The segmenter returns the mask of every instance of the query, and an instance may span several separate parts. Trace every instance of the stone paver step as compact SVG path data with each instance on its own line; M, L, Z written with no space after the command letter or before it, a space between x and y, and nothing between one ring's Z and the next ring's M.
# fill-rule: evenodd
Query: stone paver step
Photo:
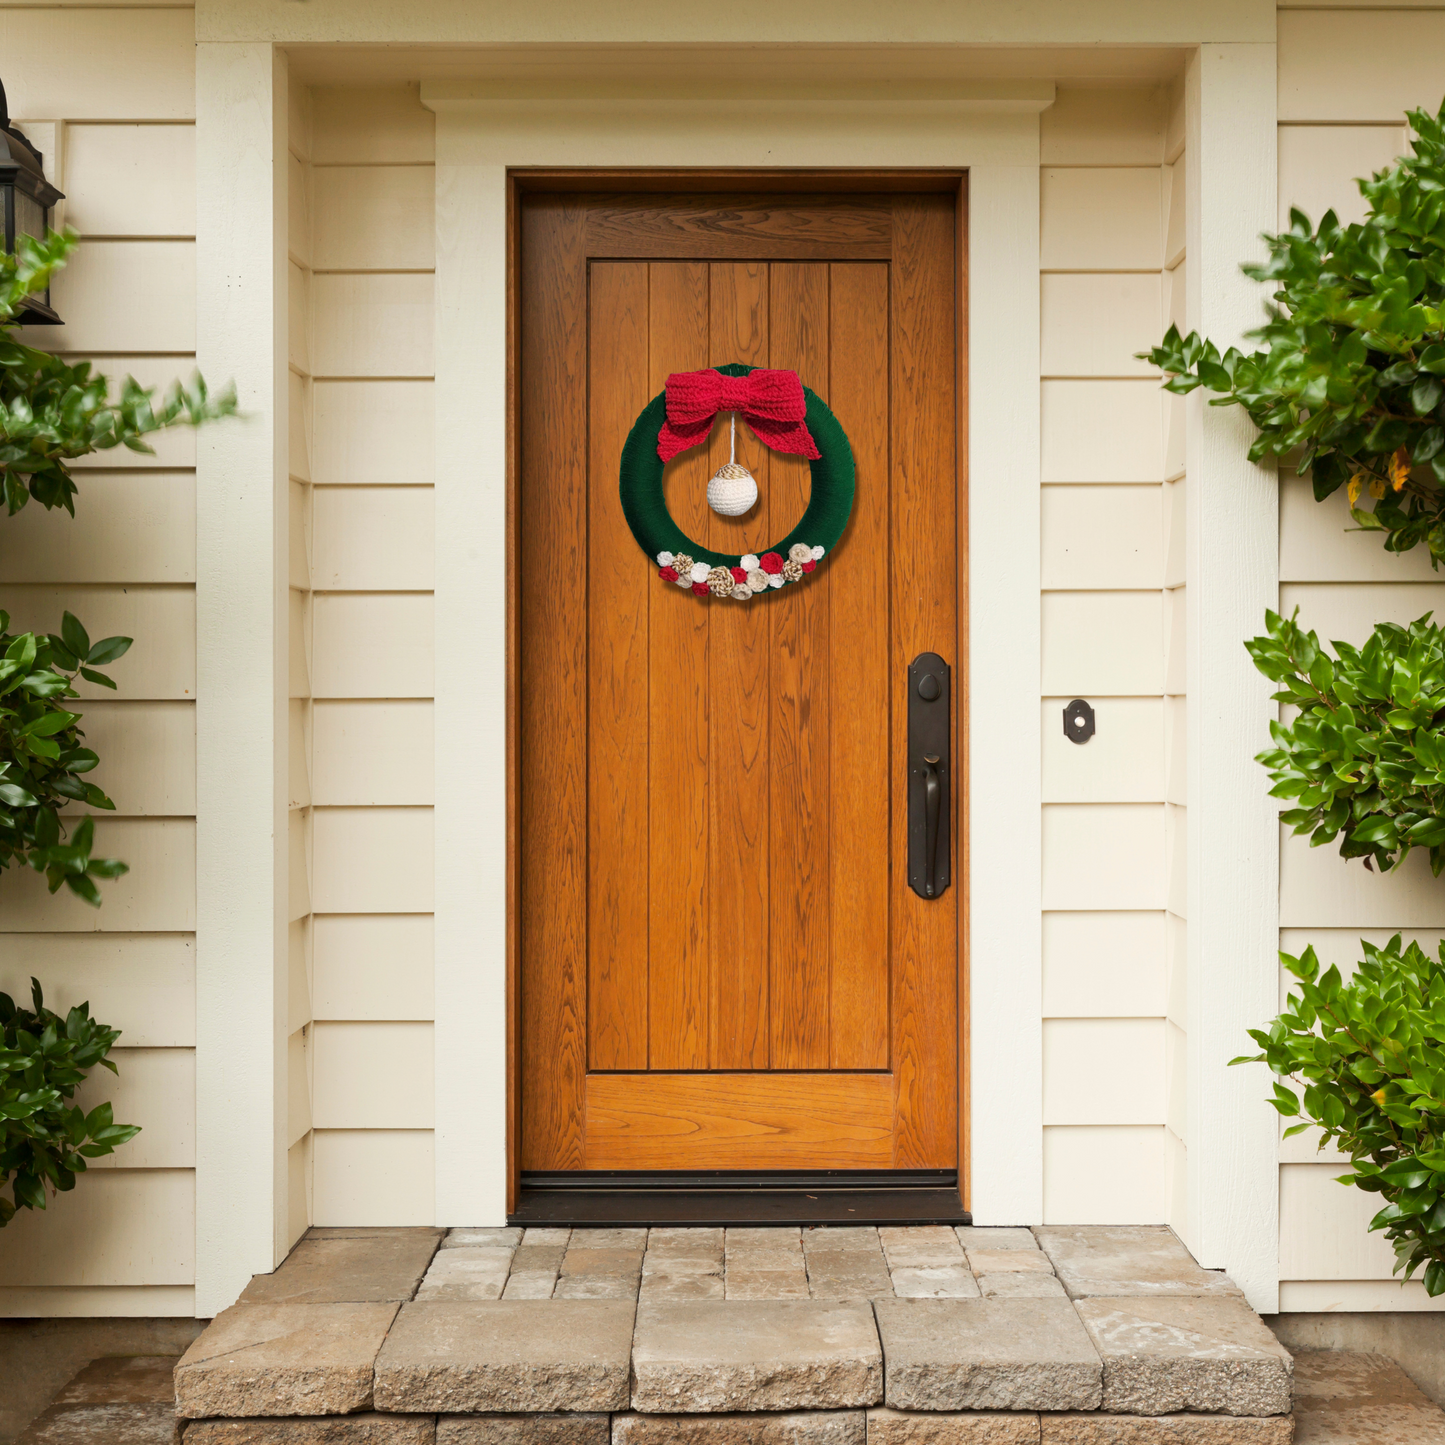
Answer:
M667 1439L724 1445L955 1445L959 1442L1153 1443L1282 1445L1289 1433L1291 1360L1225 1275L1200 1269L1168 1228L828 1227L824 1228L351 1230L311 1231L275 1274L259 1278L189 1349L176 1372L177 1401L198 1445L381 1445L381 1441L501 1445L570 1441L640 1445Z

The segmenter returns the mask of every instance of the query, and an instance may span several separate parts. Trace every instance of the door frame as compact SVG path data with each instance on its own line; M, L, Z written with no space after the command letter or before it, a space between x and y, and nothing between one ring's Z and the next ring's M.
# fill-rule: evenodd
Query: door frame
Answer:
M506 177L507 234L506 265L507 322L506 465L506 846L507 1212L513 1217L519 1200L522 1109L520 1070L521 1006L520 886L519 873L521 770L518 719L518 683L521 651L519 585L520 518L517 495L520 472L520 399L516 383L521 346L519 291L522 197L528 193L585 192L589 194L709 194L775 192L804 195L930 192L954 198L955 364L955 549L958 656L949 660L955 679L968 678L968 172L966 168L653 168L631 167L562 168L509 167ZM964 1209L968 1207L969 1114L968 993L969 825L968 713L970 688L955 685L954 735L959 752L957 796L954 800L956 909L956 1059L958 1188Z
M987 607L972 609L961 589L959 665L967 667L968 694L986 702L961 716L960 752L1037 758L1039 592L1037 510L1015 504L1038 489L1038 115L1054 98L1051 83L999 82L912 102L836 96L778 100L762 115L753 101L627 101L571 96L503 100L470 82L423 85L422 102L437 113L438 654L476 659L469 678L443 667L436 683L437 734L476 739L483 761L459 774L448 768L437 801L436 985L437 1219L445 1223L501 1222L515 1190L519 1100L512 1060L517 1040L515 691L518 642L514 587L516 430L509 423L514 402L516 199L523 185L663 184L715 188L745 172L748 187L794 186L810 175L819 189L892 186L953 185L968 172L968 272L960 291L960 384L972 373L972 418L959 407L959 469L990 477L990 487L960 507L960 564ZM998 966L960 977L960 1180L970 1207L982 1222L1030 1222L1042 1217L1039 777L1032 767L970 778L960 851L964 957L987 957ZM1008 1096L1008 1109L975 1110L974 1071ZM972 817L987 818L990 849L965 853ZM479 413L488 435L458 434L451 418ZM1010 339L969 367L981 332Z

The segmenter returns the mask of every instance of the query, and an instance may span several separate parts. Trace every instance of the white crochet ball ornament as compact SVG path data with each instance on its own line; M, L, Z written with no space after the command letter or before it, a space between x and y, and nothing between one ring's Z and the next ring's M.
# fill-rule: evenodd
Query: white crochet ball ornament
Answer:
M723 516L741 516L750 510L758 500L758 487L751 473L740 464L731 461L719 468L708 483L707 500L711 509Z

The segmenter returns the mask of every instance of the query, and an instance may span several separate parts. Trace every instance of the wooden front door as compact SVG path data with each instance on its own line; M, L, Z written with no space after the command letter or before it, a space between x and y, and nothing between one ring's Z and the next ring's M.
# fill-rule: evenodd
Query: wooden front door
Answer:
M959 648L959 191L910 194L521 194L518 302L518 941L520 1004L520 1166L524 1171L955 1168L959 1162L959 886L928 902L908 888L906 846L906 667L919 652L936 651L954 666L954 758L964 690ZM663 581L628 531L618 499L619 454L634 419L671 373L732 362L791 369L831 407L851 440L857 471L855 511L840 544L806 583L744 603L695 597ZM709 442L668 465L667 499L683 531L716 551L746 553L787 534L805 508L811 476L803 459L770 454L740 425L738 458L758 477L760 502L740 520L709 511L705 483L729 454L725 417Z

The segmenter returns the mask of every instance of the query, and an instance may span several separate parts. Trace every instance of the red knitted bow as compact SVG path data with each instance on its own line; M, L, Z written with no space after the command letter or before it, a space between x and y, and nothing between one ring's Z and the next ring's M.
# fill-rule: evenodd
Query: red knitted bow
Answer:
M727 376L711 369L669 375L666 384L666 420L660 429L657 451L664 462L707 439L717 412L738 412L760 441L773 450L817 459L821 456L805 424L806 402L800 378L794 371L760 368L740 377Z

